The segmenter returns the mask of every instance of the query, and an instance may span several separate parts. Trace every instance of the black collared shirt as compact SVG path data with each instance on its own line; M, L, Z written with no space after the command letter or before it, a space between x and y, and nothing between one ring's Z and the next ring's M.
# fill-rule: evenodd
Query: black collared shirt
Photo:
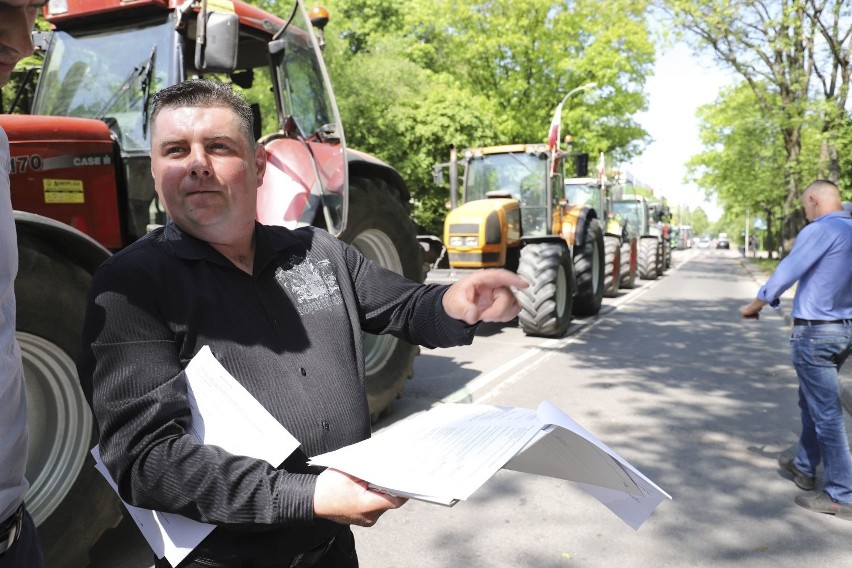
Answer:
M300 545L326 539L335 530L333 524L313 518L313 495L316 476L304 459L370 437L370 421L364 385L362 332L389 333L415 344L438 347L471 343L473 329L447 316L440 306L445 287L414 283L365 259L356 250L323 231L309 227L295 230L256 224L253 275L241 271L215 249L171 224L156 230L110 258L96 271L89 296L78 373L100 430L100 451L124 501L144 508L178 513L193 519L221 525L202 545L215 552L217 546L247 545L245 530L259 531L251 545L262 555L264 546L283 546L280 541L298 539ZM279 469L261 460L231 455L216 447L200 444L186 429L190 416L183 370L196 353L207 344L217 359L302 445Z

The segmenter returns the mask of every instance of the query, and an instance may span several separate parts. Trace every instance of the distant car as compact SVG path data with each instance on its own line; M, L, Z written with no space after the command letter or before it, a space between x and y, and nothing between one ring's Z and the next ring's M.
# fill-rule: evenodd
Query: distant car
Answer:
M709 248L710 244L710 237L707 235L703 235L698 239L697 243L697 247L700 248Z
M720 233L716 241L716 249L729 249L730 245L727 234L725 233Z

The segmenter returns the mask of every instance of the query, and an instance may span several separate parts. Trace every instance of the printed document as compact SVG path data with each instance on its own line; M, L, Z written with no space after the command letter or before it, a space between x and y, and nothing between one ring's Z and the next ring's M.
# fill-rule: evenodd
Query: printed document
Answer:
M403 422L365 441L312 458L310 464L338 469L368 482L376 489L395 495L450 505L467 498L499 470L503 468L573 481L596 498L634 529L638 529L662 501L671 497L594 436L548 401L543 401L537 410L470 404L443 404Z
M205 345L189 363L185 370L188 386L188 394L192 417L190 431L200 442L218 446L232 454L262 459L277 467L299 446L299 442L218 362L209 348ZM143 509L125 504L128 511L158 558L166 557L172 566L177 566L216 526L199 522L179 515ZM100 459L99 446L92 449L98 470L116 491L116 484Z
M529 410L470 404L449 404L435 407L427 413L407 420L369 439L310 459L310 464L336 468L366 481L376 488L398 496L415 498L448 505L467 498L525 446L542 427Z
M557 478L575 482L584 490L593 496L636 531L663 500L672 498L624 459L550 402L545 400L540 404L536 413L539 421L546 426L536 438L521 453L506 464L505 469Z

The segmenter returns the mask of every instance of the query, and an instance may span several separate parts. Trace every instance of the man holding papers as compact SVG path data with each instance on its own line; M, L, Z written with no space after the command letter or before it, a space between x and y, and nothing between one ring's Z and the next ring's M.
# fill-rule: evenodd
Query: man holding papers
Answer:
M516 274L503 270L482 271L449 287L414 283L365 259L354 249L321 230L310 227L295 230L261 225L255 222L256 194L266 167L265 149L254 142L251 110L229 87L213 82L194 79L156 93L151 112L152 168L157 193L171 221L109 259L94 276L84 331L84 352L78 364L80 379L99 426L99 453L122 498L132 506L180 515L217 526L178 566L263 567L354 567L358 565L349 524L371 526L387 510L401 506L406 500L369 489L366 482L334 470L308 466L306 458L347 446L370 437L370 420L365 391L362 332L391 334L421 346L438 347L470 343L478 321L509 321L521 311L510 289L528 286ZM281 465L201 443L191 430L192 414L187 388L186 366L206 345L216 360L301 444ZM157 568L171 566L167 559L159 559Z

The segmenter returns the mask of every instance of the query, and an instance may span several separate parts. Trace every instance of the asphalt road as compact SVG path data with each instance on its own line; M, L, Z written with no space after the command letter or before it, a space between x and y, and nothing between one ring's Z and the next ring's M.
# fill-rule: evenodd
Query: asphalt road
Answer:
M575 322L566 337L557 340L526 337L514 324L482 326L472 346L422 351L404 395L376 426L376 431L441 402L470 402L533 408L544 398L553 402L672 495L637 532L570 482L506 471L499 472L468 500L449 508L413 501L383 516L375 527L355 530L361 564L364 568L535 567L745 567L852 566L851 523L806 511L792 502L799 489L777 469L777 455L794 447L799 427L795 376L788 357L789 326L784 313L767 310L759 321L742 321L736 310L757 292L759 276L747 271L735 251L707 250L677 251L674 269L657 282L642 282L637 289L607 300L600 316ZM92 549L90 568L147 568L152 565L148 550L132 523L123 522Z

